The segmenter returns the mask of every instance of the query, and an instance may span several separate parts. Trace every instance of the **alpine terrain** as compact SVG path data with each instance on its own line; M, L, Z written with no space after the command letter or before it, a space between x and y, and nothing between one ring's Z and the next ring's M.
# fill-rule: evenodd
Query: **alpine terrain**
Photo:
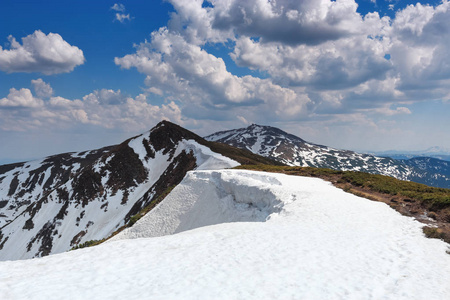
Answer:
M246 151L205 141L193 133L167 121L163 121L148 132L130 139L118 145L91 151L61 154L34 161L0 166L0 260L8 260L38 257L66 251L89 240L100 240L109 236L115 231L129 222L131 218L152 202L157 200L164 192L178 184L189 170L201 170L233 167L243 163L250 163L254 159L268 164L268 160ZM234 159L225 156L217 152L225 152Z
M0 262L0 299L51 299L304 299L332 299L439 300L450 299L450 258L448 245L439 239L426 239L421 229L423 225L412 218L401 215L384 203L368 200L345 192L320 179L280 174L238 170L190 171L162 202L133 225L101 245L37 259Z
M245 128L218 132L205 137L206 140L223 143L251 151L256 154L261 155L291 166L326 168L345 171L358 171L389 176L399 179L412 181L438 187L450 188L450 163L436 159L397 160L387 157L379 157L368 154L362 154L347 150L341 150L308 142L292 134L287 133L274 127L253 124Z

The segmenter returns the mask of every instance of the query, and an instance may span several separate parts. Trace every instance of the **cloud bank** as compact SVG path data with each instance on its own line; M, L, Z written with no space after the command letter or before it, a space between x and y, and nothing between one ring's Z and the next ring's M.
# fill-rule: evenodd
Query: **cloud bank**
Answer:
M381 131L382 118L415 114L408 106L415 102L443 100L449 97L450 62L446 50L450 45L450 4L447 0L436 6L416 4L397 12L395 19L380 16L377 12L362 15L357 12L357 4L352 0L329 0L281 1L258 0L240 1L236 0L222 1L210 0L206 6L204 1L170 0L175 9L168 26L153 32L150 41L139 44L135 53L116 58L115 63L123 69L134 68L146 76L145 84L160 95L179 101L183 114L189 118L226 121L276 123L299 121L317 123L326 119L328 126L338 125L361 126L361 119L367 119L362 123ZM215 47L221 48L239 67L253 71L249 76L229 72L222 56L208 50Z
M49 84L45 83L42 79L32 80L35 90L35 94L29 89L23 88L19 90L12 88L6 97L0 99L0 129L6 131L48 130L55 127L61 130L82 126L98 127L110 129L119 129L126 132L144 131L149 129L149 125L157 122L162 119L168 119L182 124L180 108L173 101L159 106L147 103L147 95L141 94L133 98L123 94L120 90L115 91L107 89L96 90L80 99L71 100L58 96L52 96L53 91Z
M131 97L118 90L99 89L78 99L67 99L54 95L52 88L40 78L32 82L34 93L30 89L15 87L0 100L0 125L3 130L15 130L56 125L60 128L83 126L139 132L147 129L161 119L169 119L202 134L246 125L253 122L274 125L313 141L347 148L364 147L376 149L379 144L398 143L403 138L405 144L417 139L416 134L438 137L442 130L431 125L423 129L418 128L416 120L421 103L450 103L450 59L447 53L450 46L450 3L446 0L435 6L416 4L397 11L394 19L373 12L361 16L355 0L306 0L302 1L236 0L168 0L174 9L166 26L152 32L149 39L135 46L135 51L114 59L115 64L122 69L133 69L145 76L143 94ZM81 50L68 44L57 34L46 35L38 31L24 38L21 46L11 37L11 50L0 49L0 69L7 72L38 72L49 74L68 72L85 61ZM124 4L116 3L110 8L117 14L126 16ZM47 55L53 42L56 53L72 53L72 55ZM116 16L121 23L129 18ZM450 124L446 121L439 126L444 128ZM423 132L436 129L432 135Z

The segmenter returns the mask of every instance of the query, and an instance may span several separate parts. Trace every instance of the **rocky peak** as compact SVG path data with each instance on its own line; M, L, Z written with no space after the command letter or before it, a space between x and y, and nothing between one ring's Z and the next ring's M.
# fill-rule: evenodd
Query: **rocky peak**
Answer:
M196 168L229 168L239 164L235 161L219 154L206 147L207 142L197 135L177 125L167 121L162 121L151 130L129 139L118 145L97 150L58 155L36 161L0 167L0 260L37 257L68 250L72 247L87 241L103 239L122 226L169 188L179 183L187 172Z
M202 140L202 138L190 131L185 129L180 126L165 120L157 124L150 132L148 143L151 143L156 151L163 149L173 148L177 143L183 139L188 140L194 140L198 142Z

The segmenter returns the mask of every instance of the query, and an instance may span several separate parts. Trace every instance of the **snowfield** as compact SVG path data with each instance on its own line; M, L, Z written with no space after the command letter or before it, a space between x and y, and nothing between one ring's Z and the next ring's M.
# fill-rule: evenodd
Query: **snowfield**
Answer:
M382 203L374 202L348 194L319 179L237 170L191 171L160 205L112 241L98 246L31 260L0 262L0 299L359 299L413 299L441 300L450 299L450 255L446 253L448 245L441 241L425 238L421 230L422 224L410 218L402 216Z

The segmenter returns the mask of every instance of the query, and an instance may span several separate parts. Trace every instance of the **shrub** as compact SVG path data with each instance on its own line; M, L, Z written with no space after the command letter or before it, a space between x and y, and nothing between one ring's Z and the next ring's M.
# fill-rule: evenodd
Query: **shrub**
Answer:
M422 229L424 233L427 238L433 238L445 240L445 235L443 231L441 229L434 227L430 227L426 226L422 228Z
M437 219L437 214L434 212L430 212L429 214L428 212L428 217L435 220Z
M94 246L99 244L104 241L102 240L90 240L80 244L79 244L71 248L71 250L74 250L89 247Z
M129 227L133 226L142 216L140 213L137 214L131 217L127 225Z

